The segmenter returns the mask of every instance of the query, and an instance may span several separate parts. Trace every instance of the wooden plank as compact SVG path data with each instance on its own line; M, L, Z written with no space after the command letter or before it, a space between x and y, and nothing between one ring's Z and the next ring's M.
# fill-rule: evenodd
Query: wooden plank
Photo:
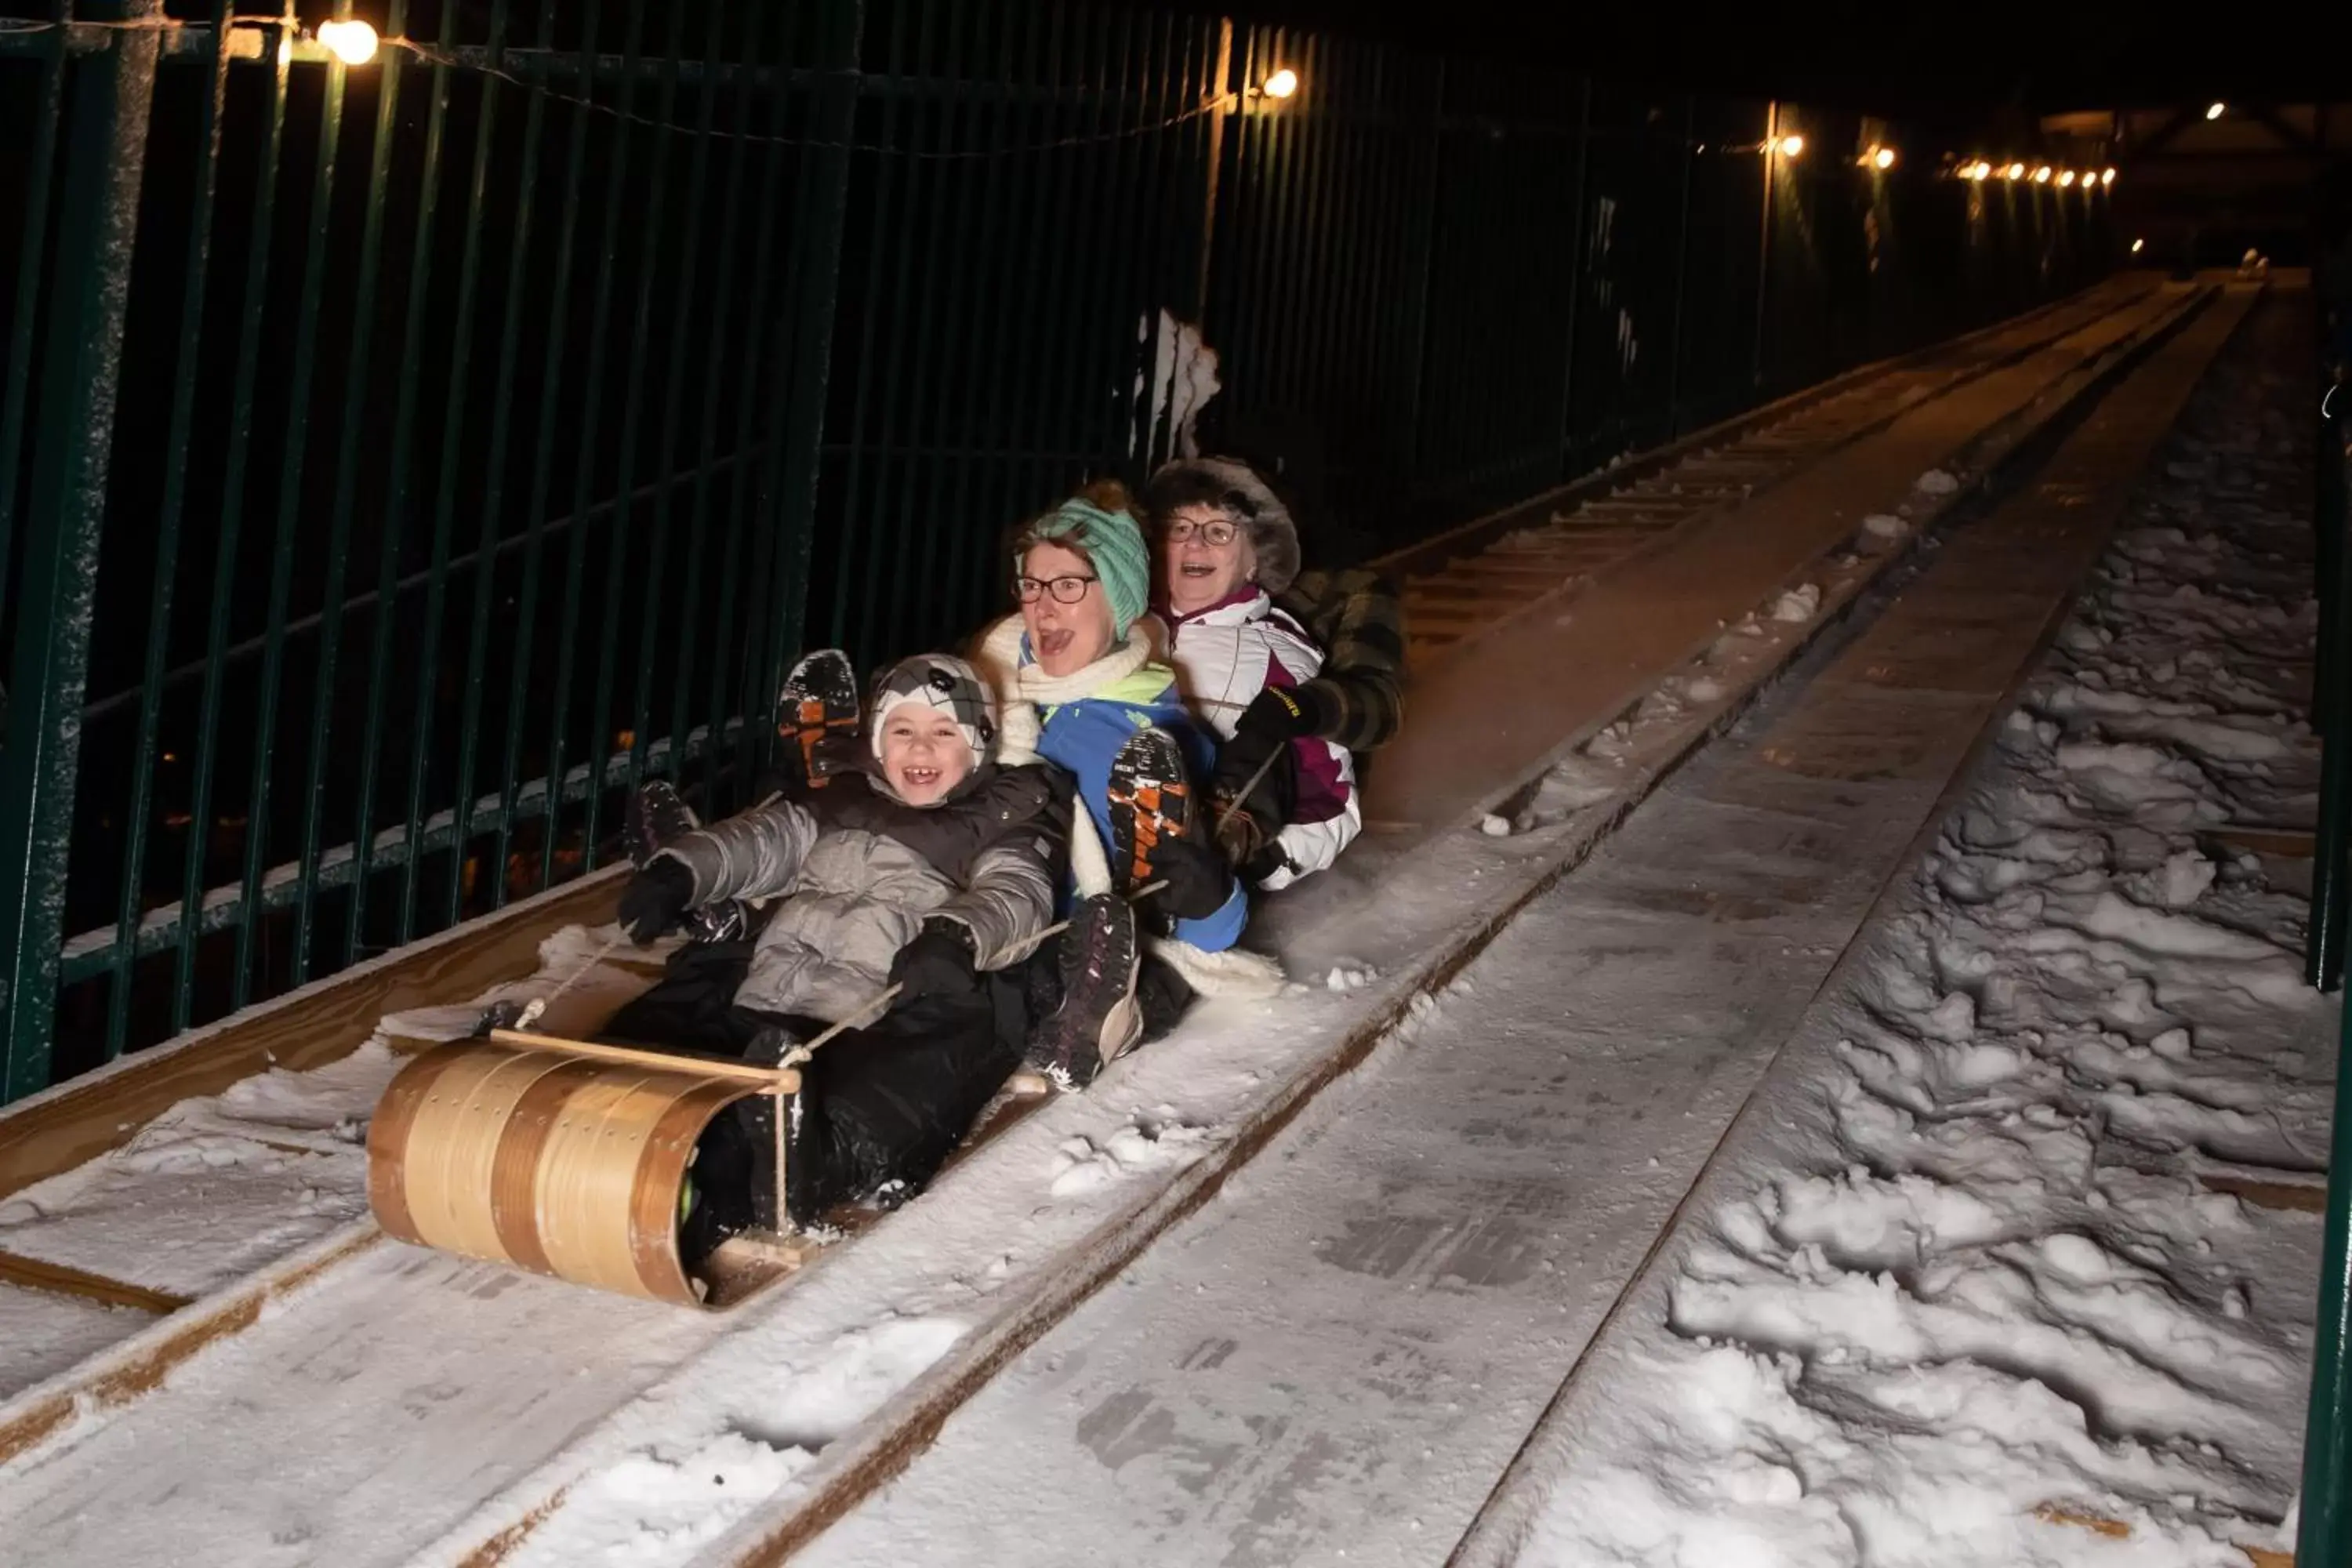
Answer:
M2234 1195L2250 1204L2271 1210L2318 1214L2325 1212L2327 1194L2326 1184L2266 1181L2248 1176L2221 1173L2199 1173L2198 1183L2210 1190Z
M2203 836L2235 851L2293 859L2310 859L2314 855L2315 834L2306 830L2226 825L2204 831Z
M0 1282L164 1315L189 1305L190 1299L11 1252L0 1250Z
M529 976L537 970L540 942L566 924L599 925L611 921L627 867L610 867L477 921L464 924L125 1059L114 1068L77 1079L0 1112L0 1196L5 1196L124 1143L142 1127L182 1100L213 1094L272 1068L306 1071L343 1058L367 1041L385 1013L469 998L499 983Z
M2035 1516L2048 1522L2084 1530L2105 1539L2118 1542L2129 1540L2133 1532L2127 1522L2084 1511L2063 1503L2044 1502L2032 1510ZM2294 1556L2292 1552L2241 1543L2233 1543L2248 1563L2249 1568L2294 1568Z
M0 1464L4 1464L66 1428L78 1419L131 1404L160 1386L170 1373L199 1352L254 1324L275 1301L304 1287L322 1273L386 1239L373 1223L362 1221L336 1233L294 1259L282 1262L158 1321L144 1331L74 1366L68 1373L0 1404Z

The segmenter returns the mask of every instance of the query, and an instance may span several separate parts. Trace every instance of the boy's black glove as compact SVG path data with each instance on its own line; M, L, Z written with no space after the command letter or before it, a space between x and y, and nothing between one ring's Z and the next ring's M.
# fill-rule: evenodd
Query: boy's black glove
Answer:
M675 925L694 902L694 872L683 862L671 856L657 857L635 874L622 893L618 908L618 920L635 943L641 946L650 943Z
M935 916L927 919L919 934L897 953L888 976L890 984L899 986L898 1005L920 996L961 994L978 987L975 943L969 929L960 921Z
M1161 843L1150 851L1151 879L1167 884L1149 898L1149 902L1158 910L1178 920L1198 920L1215 913L1233 893L1233 876L1217 852L1185 839Z

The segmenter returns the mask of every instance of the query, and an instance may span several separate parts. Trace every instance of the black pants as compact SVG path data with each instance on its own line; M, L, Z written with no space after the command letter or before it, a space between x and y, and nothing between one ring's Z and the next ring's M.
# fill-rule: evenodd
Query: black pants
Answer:
M803 1066L785 1185L790 1219L806 1226L840 1203L879 1194L888 1202L903 1201L929 1181L1019 1063L1028 1020L1021 985L1014 974L985 974L967 992L912 998L872 1024L836 1036ZM751 957L751 942L688 946L673 957L666 979L615 1015L603 1033L607 1039L741 1057L753 1047L813 1038L829 1026L819 1020L782 1016L738 1006L732 1000ZM712 1222L721 1235L748 1226L760 1211L759 1188L772 1178L773 1130L766 1124L768 1100L740 1101L714 1120L698 1148L694 1171Z

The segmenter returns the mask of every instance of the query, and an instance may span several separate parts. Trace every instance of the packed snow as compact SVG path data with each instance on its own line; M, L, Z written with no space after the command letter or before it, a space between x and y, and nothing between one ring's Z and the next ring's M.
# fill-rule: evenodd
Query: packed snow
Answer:
M2289 1548L2318 1235L2313 1214L2258 1206L2225 1189L2228 1172L2306 1188L2325 1164L2336 1013L2299 975L2304 890L2220 830L2309 822L2316 747L2292 712L2308 672L2307 456L2295 437L2292 384L2239 365L2210 382L2170 448L2169 484L2145 496L1905 902L1792 1046L1618 1331L1605 1340L1558 1429L1565 1436L1520 1563L1676 1566L2246 1564L2248 1547Z

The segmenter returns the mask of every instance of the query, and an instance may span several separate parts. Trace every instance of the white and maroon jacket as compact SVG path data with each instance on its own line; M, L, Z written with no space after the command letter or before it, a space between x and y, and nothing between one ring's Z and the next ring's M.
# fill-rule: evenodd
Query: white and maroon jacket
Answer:
M1222 739L1230 739L1244 710L1265 687L1294 688L1317 675L1324 656L1295 620L1274 608L1266 593L1246 584L1237 593L1216 605L1181 617L1164 606L1158 613L1168 627L1167 653L1187 707ZM1276 840L1288 863L1260 884L1265 890L1276 890L1330 865L1361 828L1351 757L1345 749L1312 736L1295 740L1297 768L1296 814Z

